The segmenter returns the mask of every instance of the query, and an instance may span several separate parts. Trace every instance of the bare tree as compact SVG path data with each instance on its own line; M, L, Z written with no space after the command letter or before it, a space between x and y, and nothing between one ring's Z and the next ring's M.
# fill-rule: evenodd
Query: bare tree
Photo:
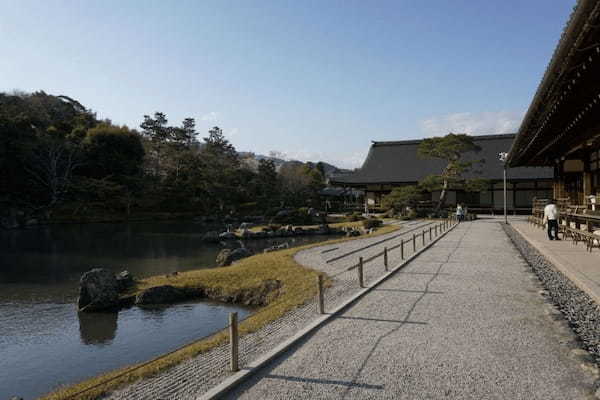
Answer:
M49 210L61 202L66 194L72 181L73 172L80 164L77 159L77 149L76 147L57 140L43 140L32 153L27 164L26 163L25 169L35 182L43 188L47 194L47 201L40 208Z

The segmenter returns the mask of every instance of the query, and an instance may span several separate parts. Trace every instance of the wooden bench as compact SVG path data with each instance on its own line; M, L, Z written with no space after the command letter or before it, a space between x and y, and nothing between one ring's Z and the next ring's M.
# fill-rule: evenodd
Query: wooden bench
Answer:
M592 233L587 232L583 232L583 237L586 243L586 248L590 253L594 247L600 248L600 235Z

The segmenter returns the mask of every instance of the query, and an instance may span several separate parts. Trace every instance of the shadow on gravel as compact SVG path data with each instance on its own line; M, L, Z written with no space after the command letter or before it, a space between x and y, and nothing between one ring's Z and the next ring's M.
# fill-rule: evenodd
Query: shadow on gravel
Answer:
M433 291L429 291L411 290L403 289L379 288L374 288L373 291L382 291L395 292L410 293L431 294L445 294L445 292Z
M295 382L306 383L324 384L331 385L344 386L360 388L369 389L377 389L381 390L385 387L382 385L376 385L346 381L308 378L269 374L264 376L265 378L278 379Z
M398 273L416 274L423 275L430 275L431 277L425 285L425 289L421 294L412 304L405 317L408 320L414 311L419 302L429 293L429 286L438 276L445 275L451 275L448 273L442 273L441 271L444 266L449 263L451 258L459 248L463 240L467 235L470 229L471 225L469 224L461 237L456 241L455 246L449 254L444 262L441 262L435 273L428 273L408 272L398 271ZM405 324L403 323L377 338L370 351L365 358L353 377L352 382L355 382L362 373L367 363L381 342L387 337L399 331ZM352 386L348 386L345 390L341 397L343 400L347 396L352 388Z
M392 323L411 324L428 325L428 323L426 322L413 321L405 320L396 320L380 319L361 317L338 316L337 316L336 319L340 319L357 320L375 322L388 322Z
M426 283L423 291L415 290L419 295L412 303L405 316L405 320L388 320L372 319L360 317L338 316L329 320L325 324L329 324L338 319L390 322L398 324L398 326L394 327L377 338L373 337L374 342L370 351L361 362L351 380L333 380L309 378L280 375L270 373L290 357L316 334L318 330L312 332L301 339L293 346L286 350L273 361L263 368L255 375L229 393L226 398L231 399L236 398L242 393L264 378L281 379L294 382L309 383L328 385L339 385L345 387L344 391L339 398L345 398L351 389L355 388L376 389L383 390L384 386L357 382L367 363L372 356L382 340L400 330L403 326L411 324L427 325L427 322L411 321L409 319L419 302L428 294L437 294L442 292L429 291L429 286L438 276L449 275L453 274L441 272L442 268L449 263L452 256L460 246L464 237L468 234L469 229L466 229L463 234L458 240L454 241L452 250L448 255L446 260L432 263L439 264L436 272L432 273L405 272L399 271L396 273L404 273L424 275L430 276ZM371 290L408 292L402 289L383 289L375 288ZM466 226L470 228L470 223Z

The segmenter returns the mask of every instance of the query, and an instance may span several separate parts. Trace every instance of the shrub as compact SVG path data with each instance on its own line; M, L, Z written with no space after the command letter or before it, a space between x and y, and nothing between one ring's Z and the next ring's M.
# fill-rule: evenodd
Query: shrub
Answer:
M365 220L365 218L361 213L357 212L353 212L349 217L349 222L355 222Z
M308 213L306 208L299 209L287 209L281 210L269 221L272 223L282 224L305 225L309 225L312 221L312 217Z
M383 221L379 219L371 218L373 219L367 219L362 222L363 227L366 229L376 228L382 225Z

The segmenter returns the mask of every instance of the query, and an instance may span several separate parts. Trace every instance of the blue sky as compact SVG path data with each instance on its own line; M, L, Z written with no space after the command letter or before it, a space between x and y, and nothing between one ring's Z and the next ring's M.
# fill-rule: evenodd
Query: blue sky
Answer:
M0 91L25 90L69 95L115 123L138 127L143 115L162 110L175 125L188 116L196 118L200 133L204 134L210 126L219 125L238 150L267 154L271 151L283 152L288 158L328 161L343 167L359 167L372 140L401 140L444 134L450 131L475 134L515 132L535 92L576 0L476 0L314 1L310 0L270 1L218 1L0 0Z

